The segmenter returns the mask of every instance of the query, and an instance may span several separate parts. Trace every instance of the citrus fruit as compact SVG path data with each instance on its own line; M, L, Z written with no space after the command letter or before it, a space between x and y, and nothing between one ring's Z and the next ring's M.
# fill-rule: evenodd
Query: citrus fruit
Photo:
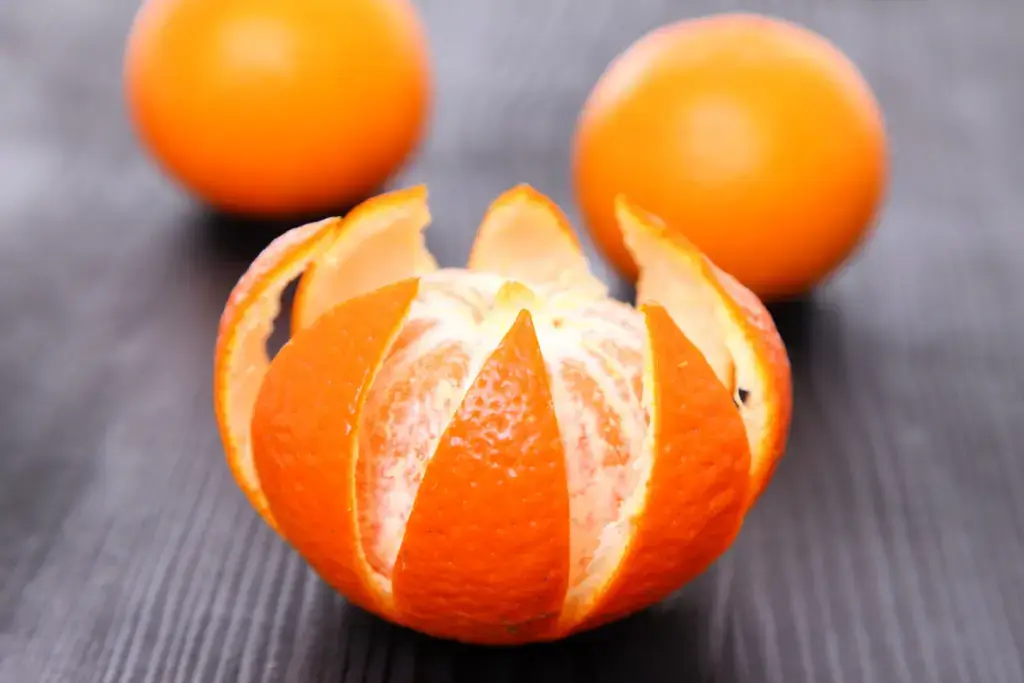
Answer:
M423 133L429 102L429 74L425 38L419 21L408 0L148 0L139 10L130 32L125 55L125 89L132 119L143 143L169 173L210 204L231 212L256 215L296 214L345 205L367 196L390 176L415 148Z
M676 22L645 35L614 60L595 85L579 116L573 148L573 173L578 202L597 244L622 274L635 278L637 268L616 221L614 202L619 193L661 217L672 230L683 234L722 268L765 300L803 294L847 260L869 230L882 200L887 171L885 133L879 105L854 64L823 37L790 22L753 14L724 14Z
M591 274L571 226L555 204L531 188L519 185L495 199L482 221L466 268L438 268L422 237L430 219L425 188L415 187L373 197L346 215L297 228L273 241L239 281L225 306L215 355L215 409L228 461L243 491L262 516L328 583L353 603L395 622L434 636L475 643L508 644L552 640L606 623L656 603L702 571L729 547L784 449L790 417L790 368L782 342L760 301L655 218L621 197L616 203L618 220L641 271L637 308L609 298L603 284ZM264 346L285 285L300 276L292 314L292 337L271 361Z

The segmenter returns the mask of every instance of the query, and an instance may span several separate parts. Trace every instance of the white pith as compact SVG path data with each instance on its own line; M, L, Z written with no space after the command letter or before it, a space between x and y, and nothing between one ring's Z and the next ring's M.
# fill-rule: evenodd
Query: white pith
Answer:
M479 371L523 309L529 309L548 372L554 408L564 448L570 500L570 578L565 613L572 614L612 575L629 537L630 518L642 501L651 464L651 450L646 444L647 412L639 394L647 334L641 313L626 304L572 289L530 289L495 275L448 268L423 277L404 329L428 328L411 341L399 339L375 379L361 417L358 477L369 490L358 511L364 551L382 589L389 590L391 575L420 482L441 437ZM443 358L448 370L438 373L436 363ZM579 384L593 382L592 392Z

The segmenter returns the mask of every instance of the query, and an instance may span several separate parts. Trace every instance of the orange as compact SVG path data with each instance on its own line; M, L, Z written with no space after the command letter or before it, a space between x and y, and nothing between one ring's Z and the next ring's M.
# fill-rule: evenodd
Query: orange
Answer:
M553 640L617 619L658 602L702 571L730 546L784 450L790 417L790 379L787 355L768 313L756 297L714 266L695 247L623 197L616 202L617 219L641 271L637 308L612 299L590 271L569 221L554 203L525 185L497 197L478 230L467 268L438 269L422 236L430 220L425 187L414 187L371 198L346 216L296 228L268 245L237 284L224 310L215 357L215 409L228 461L243 491L262 516L329 584L354 603L394 622L434 636L475 643L506 644ZM272 361L265 346L284 286L300 272L289 341Z
M125 57L125 89L132 119L145 146L170 174L206 201L227 211L258 215L303 213L343 205L365 197L386 180L412 152L424 132L429 102L429 76L427 47L420 22L408 0L148 0L139 10L129 36Z
M624 242L615 218L614 198L621 193L665 220L672 230L684 234L718 265L764 299L784 298L808 291L847 259L868 233L883 196L887 172L885 132L879 106L854 64L823 37L792 23L758 15L726 14L677 22L648 33L615 59L598 81L582 109L574 142L573 175L579 204L597 244L625 277L636 277L636 265Z

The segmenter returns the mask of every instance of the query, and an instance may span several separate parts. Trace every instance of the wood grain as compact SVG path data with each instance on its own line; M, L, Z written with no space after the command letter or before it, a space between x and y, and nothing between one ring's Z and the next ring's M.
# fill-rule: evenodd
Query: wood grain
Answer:
M796 406L789 455L730 553L674 598L632 619L560 644L511 650L476 649L423 638L348 607L259 522L229 477L211 417L210 370L216 320L232 283L279 226L255 225L209 214L166 181L137 148L122 111L119 75L122 42L135 4L129 0L0 2L0 680L4 683L393 682L489 681L948 682L1013 683L1024 679L1024 270L1024 42L1024 3L929 0L750 1L741 5L798 19L830 36L861 65L884 105L892 138L893 181L883 221L861 256L813 297L775 310L793 356ZM734 5L666 0L424 0L437 74L437 102L429 141L395 184L428 183L436 222L428 241L444 265L461 264L484 206L502 190L523 180L550 194L578 220L566 179L569 139L577 109L606 62L645 30L665 21ZM627 293L603 265L601 275Z

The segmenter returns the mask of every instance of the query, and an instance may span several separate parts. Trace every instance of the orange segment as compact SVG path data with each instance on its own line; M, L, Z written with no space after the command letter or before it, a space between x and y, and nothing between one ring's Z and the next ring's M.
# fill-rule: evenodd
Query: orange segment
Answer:
M570 586L562 613L574 614L588 600L595 587L603 584L621 554L624 542L620 523L624 502L641 481L643 468L640 455L646 426L637 397L632 396L627 378L611 367L608 359L597 354L584 354L579 357L565 357L549 363L556 414L567 458L567 479L570 503Z
M469 270L489 272L532 285L548 285L569 286L595 296L604 296L606 286L591 274L586 258L565 214L548 198L527 185L523 184L506 191L490 205L479 228L468 262Z
M789 363L783 343L769 314L759 299L731 277L716 267L691 243L677 231L670 230L658 219L620 197L616 204L617 215L626 243L640 269L637 291L637 303L656 302L664 306L680 328L699 348L725 386L733 392L746 428L751 451L751 493L754 498L763 490L785 448L791 409L791 383Z
M457 276L465 271L442 270L421 278L419 290L403 329L389 352L371 388L360 422L360 453L357 481L359 518L363 544L372 567L389 582L411 511L429 460L436 451L442 435L458 409L470 385L521 309L496 312L490 304L501 285L482 275L476 286Z
M358 456L359 418L372 382L407 315L418 288L417 280L404 280L362 296L350 299L328 312L286 345L274 360L259 392L253 423L253 447L256 467L269 505L281 531L325 581L357 605L387 615L389 611L387 591L374 577L363 553L357 520L356 468Z
M490 643L510 643L542 637L552 629L566 594L569 572L569 506L565 460L544 362L529 312L523 310L474 380L429 463L411 513L394 572L394 600L401 621L412 628L456 640Z
M460 340L447 340L422 348L426 335L420 335L416 355L391 353L375 382L362 417L360 432L360 465L357 472L361 533L370 563L381 575L390 577L414 500L428 462L464 393L466 384L471 380L472 345Z
M293 307L292 324L294 330L304 329L334 306L348 299L400 280L429 273L437 269L437 263L426 248L423 232L430 221L426 188L421 185L376 196L355 207L344 219L334 241L309 268L299 282Z
M230 468L239 485L253 506L272 528L277 528L264 496L253 464L250 437L250 426L257 395L270 361L267 355L266 344L279 310L281 293L292 279L298 276L326 245L336 232L339 223L338 219L327 219L291 230L275 239L254 261L233 289L221 318L214 359L214 405L216 418Z
M647 478L638 488L626 514L632 530L624 552L609 582L600 590L583 622L569 625L574 631L589 628L618 618L659 601L704 570L716 558L727 549L739 529L746 510L749 462L750 458L743 425L729 394L717 379L701 352L686 338L663 307L651 305L644 308L649 339L643 390L651 419L645 447L650 458Z

